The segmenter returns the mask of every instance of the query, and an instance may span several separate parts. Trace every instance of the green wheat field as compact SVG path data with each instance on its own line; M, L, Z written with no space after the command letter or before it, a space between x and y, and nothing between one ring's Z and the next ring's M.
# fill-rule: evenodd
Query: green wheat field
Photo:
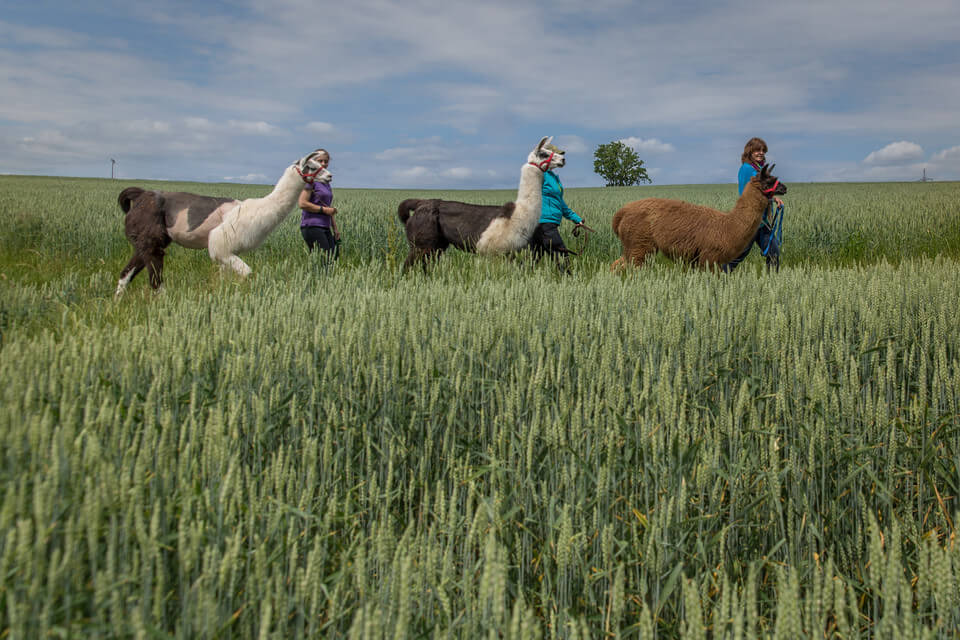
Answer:
M791 184L787 195L782 269L768 275L757 250L730 276L705 273L659 258L620 275L608 272L620 249L609 222L621 204L646 196L674 197L729 210L737 198L734 184L566 190L567 201L597 232L585 241L562 232L576 256L568 276L527 256L487 258L451 251L429 272L400 272L407 245L395 211L401 199L421 195L497 205L516 196L510 191L441 192L334 189L344 243L333 267L306 253L294 212L247 261L255 273L245 281L220 271L203 251L169 248L162 291L154 293L142 272L119 301L112 296L130 253L116 196L130 184L235 197L264 196L271 187L1 176L0 181L0 638L958 638L960 629L960 184Z

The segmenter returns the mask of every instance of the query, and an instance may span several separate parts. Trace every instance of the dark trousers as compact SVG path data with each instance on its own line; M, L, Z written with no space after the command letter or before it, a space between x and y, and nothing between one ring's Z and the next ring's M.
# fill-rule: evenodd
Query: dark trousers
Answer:
M559 225L555 223L539 223L535 229L529 242L529 246L538 260L545 256L553 257L561 271L568 272L567 256L570 252L565 245L559 232Z
M301 227L301 234L305 241L310 252L317 248L327 253L331 258L336 259L339 253L339 246L334 237L332 229L321 227L310 226L306 227Z
M730 272L738 266L747 256L755 243L760 247L761 252L769 246L766 256L766 263L768 268L779 269L779 264L780 252L778 243L772 229L764 222L762 222L754 238L741 255L736 258L731 262L721 266L722 272Z

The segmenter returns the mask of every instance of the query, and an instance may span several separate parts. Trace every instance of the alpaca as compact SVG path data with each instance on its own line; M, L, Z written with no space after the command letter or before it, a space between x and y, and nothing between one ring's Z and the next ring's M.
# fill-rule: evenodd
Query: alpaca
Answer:
M516 201L499 206L469 204L455 201L410 199L403 201L398 208L398 217L405 227L410 250L404 265L405 270L420 261L426 269L425 259L440 255L451 245L463 251L473 251L479 254L499 254L515 251L527 246L541 215L543 174L550 169L565 166L564 152L551 151L544 147L553 139L545 136L529 155L522 168Z
M626 204L613 216L612 227L622 244L622 256L611 265L611 272L621 268L628 262L640 266L647 256L660 251L673 260L680 260L703 268L712 265L724 265L740 255L753 240L771 198L786 193L786 186L771 174L773 166L764 165L760 173L751 179L732 210L728 213L678 200L647 198Z
M151 286L156 289L162 285L163 260L166 247L172 242L194 249L207 248L211 258L243 276L249 275L252 269L235 254L257 248L275 227L287 216L294 205L303 186L317 180L329 182L333 176L314 159L318 152L313 152L288 167L270 194L264 197L240 200L183 193L145 190L138 187L128 187L119 194L118 202L125 215L125 233L134 248L134 254L121 273L115 295L119 297L137 274L144 268L148 268Z

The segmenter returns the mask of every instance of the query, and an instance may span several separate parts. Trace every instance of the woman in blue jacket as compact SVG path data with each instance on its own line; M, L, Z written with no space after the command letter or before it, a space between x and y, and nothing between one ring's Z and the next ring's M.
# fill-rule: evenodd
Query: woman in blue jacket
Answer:
M557 261L558 266L565 272L569 272L566 257L570 252L566 247L559 232L559 227L563 218L569 219L577 226L584 226L584 219L566 205L563 196L564 190L559 178L552 169L544 173L543 179L541 216L530 240L530 246L538 259L546 255L552 255ZM545 149L555 152L561 151L552 145L546 145Z
M751 250L753 245L757 244L762 250L769 246L766 256L767 269L779 270L780 249L769 221L772 213L769 207L764 213L763 219L754 239L747 247L741 255L729 263L721 267L722 271L729 272L736 268L747 256ZM768 149L764 140L755 136L746 143L741 159L741 166L738 173L739 192L741 195L745 187L752 177L758 174L766 161L765 155ZM772 201L778 206L782 206L784 202L775 196Z

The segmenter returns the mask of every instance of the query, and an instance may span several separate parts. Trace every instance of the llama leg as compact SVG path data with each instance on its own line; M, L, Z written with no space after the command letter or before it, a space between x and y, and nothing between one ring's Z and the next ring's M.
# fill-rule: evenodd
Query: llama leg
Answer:
M154 290L158 290L162 284L162 276L164 253L163 248L159 248L150 254L147 260L147 268L151 286Z
M252 273L252 269L241 259L237 256L232 254L221 260L222 265L231 269L241 277L247 277Z
M121 272L116 291L114 297L119 298L123 294L127 286L138 273L144 268L145 264L139 253L135 253L131 259Z
M625 247L624 254L627 259L635 266L642 266L647 257L652 253L656 253L656 248L653 242L649 239L642 239L638 242L633 242L629 248Z
M404 262L403 268L403 272L405 272L422 258L422 251L416 248L411 248L408 253L408 255Z
M241 259L231 251L224 236L224 225L220 225L211 231L208 240L208 252L211 258L219 263L224 267L228 267L242 277L246 277L252 273L252 269Z
M442 253L442 249L426 249L412 246L404 263L403 270L405 272L411 267L419 263L425 272L427 271L427 262L438 259Z

